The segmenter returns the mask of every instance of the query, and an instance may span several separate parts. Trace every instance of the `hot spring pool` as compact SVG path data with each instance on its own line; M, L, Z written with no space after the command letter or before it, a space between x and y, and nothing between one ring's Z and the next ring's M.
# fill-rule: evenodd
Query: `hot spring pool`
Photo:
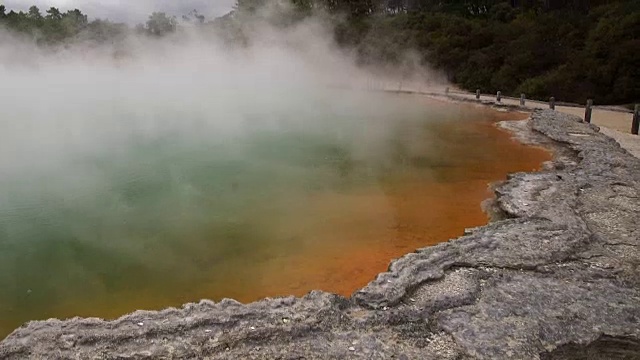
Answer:
M149 123L137 121L130 129L124 120L108 127L82 126L52 127L38 137L19 139L0 179L0 338L28 320L85 316L114 318L137 309L158 309L204 298L217 300L228 297L247 302L268 296L301 295L315 288L348 295L386 269L390 260L410 251L460 235L464 229L487 222L479 203L490 195L487 184L504 178L508 172L533 170L549 157L544 151L519 145L493 126L495 120L523 117L519 114L503 114L472 106L428 101L418 97L380 94L376 107L384 106L390 111L347 111L349 106L325 112L322 104L309 104L318 115L308 122L297 119L307 113L245 113L242 118L221 129L202 118L171 120L158 132L158 118ZM41 141L36 148L23 144Z

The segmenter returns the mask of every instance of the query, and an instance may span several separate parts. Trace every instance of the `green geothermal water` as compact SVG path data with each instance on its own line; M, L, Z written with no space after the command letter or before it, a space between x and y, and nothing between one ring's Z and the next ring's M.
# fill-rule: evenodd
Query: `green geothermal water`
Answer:
M341 203L330 200L324 211L310 210L309 204L321 197L332 199L379 191L382 187L409 181L451 181L448 169L459 167L463 153L450 144L472 134L466 125L478 116L473 110L382 94L379 99L390 111L350 109L326 110L307 122L295 113L284 115L250 114L230 128L186 121L159 131L102 129L100 134L85 132L78 136L88 141L74 142L68 133L52 131L46 138L47 150L39 154L15 153L9 170L0 176L0 338L27 321L55 317L92 316L112 318L139 308L155 309L205 298L235 297L247 302L287 288L287 274L302 271L295 267L280 265L273 277L273 264L291 258L317 257L320 249L343 246L327 218L340 213ZM312 232L322 235L322 240L306 235ZM458 140L450 131L458 128ZM355 239L366 246L367 239ZM58 147L51 144L71 144Z

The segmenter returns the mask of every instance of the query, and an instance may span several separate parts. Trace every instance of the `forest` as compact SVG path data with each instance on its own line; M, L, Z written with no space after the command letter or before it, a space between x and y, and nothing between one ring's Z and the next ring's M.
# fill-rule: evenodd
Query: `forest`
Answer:
M268 12L260 11L269 0L238 0L235 10L221 18L207 19L195 10L188 14L169 15L164 13L152 13L146 23L133 27L103 19L90 19L78 9L63 12L53 6L44 12L33 5L27 12L11 10L0 4L0 27L19 34L41 46L53 47L73 41L113 42L133 34L155 37L161 37L178 31L187 24L215 31L239 46L245 45L244 22L248 19L259 18L284 27L318 14L332 22L334 39L342 47L353 50L361 64L384 64L390 66L400 66L407 51L416 54L420 63L443 71L451 82L467 90L481 89L485 93L501 90L503 94L518 96L524 92L528 98L546 99L551 95L562 101L583 103L590 97L597 104L628 104L640 101L640 0L605 1L601 0L302 0L281 0Z

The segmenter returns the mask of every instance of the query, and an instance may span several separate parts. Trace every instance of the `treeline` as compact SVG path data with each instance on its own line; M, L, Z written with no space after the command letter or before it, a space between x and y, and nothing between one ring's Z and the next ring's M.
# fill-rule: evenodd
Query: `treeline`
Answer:
M637 102L640 98L640 1L588 1L584 0L544 1L422 1L398 0L402 5L398 7L386 6L385 10L365 16L356 15L337 29L337 38L341 43L356 47L363 61L387 60L396 62L403 50L414 49L420 54L422 62L444 70L451 81L468 90L482 89L484 93L500 91L516 96L524 92L529 98L548 99L549 95L565 101L584 103L589 97L601 104Z
M514 8L537 12L541 11L568 10L585 13L594 8L616 2L608 0L289 0L293 5L299 9L307 10L312 9L321 9L328 12L346 14L351 17L366 16L382 13L391 14L406 12L419 12L423 11L436 12L456 13L465 16L487 15L492 7L498 4L504 4ZM237 9L244 11L255 11L273 0L238 0Z
M0 5L0 27L28 37L40 45L55 45L73 40L90 40L98 43L105 42L111 42L124 38L134 31L139 34L143 34L151 36L162 36L176 31L178 24L177 18L161 12L151 14L146 22L138 25L133 29L125 24L99 19L89 21L87 16L78 9L61 12L57 7L51 7L43 13L37 6L31 6L27 12L8 10L4 5ZM204 17L195 11L182 17L184 21L193 21L204 22Z
M418 57L421 63L444 71L450 80L471 91L479 88L486 92L500 91L517 96L523 92L530 98L546 99L553 94L559 100L584 103L587 98L594 98L596 103L630 103L640 101L640 0L396 0L278 0L242 0L238 0L235 11L223 17L209 21L195 11L178 19L163 13L152 13L147 22L131 29L125 25L102 20L89 21L79 9L64 13L53 7L43 13L35 6L27 12L9 12L0 4L0 26L31 36L40 44L55 44L78 38L102 42L109 41L133 32L154 37L160 37L177 31L185 21L223 35L227 40L241 45L246 43L242 22L253 16L270 16L269 21L285 27L320 12L335 22L335 39L342 46L355 49L361 63L401 66L406 53L410 51ZM259 10L270 3L272 9L265 15Z
M335 38L342 46L355 48L362 63L383 63L401 65L407 51L417 52L421 63L443 70L451 81L470 91L494 92L498 90L514 96L525 93L528 98L547 99L550 95L565 101L583 103L590 98L601 104L623 104L640 101L640 1L636 0L375 0L290 0L299 14L310 14L320 11L341 16L335 31ZM242 12L256 12L270 0L239 0L237 8Z

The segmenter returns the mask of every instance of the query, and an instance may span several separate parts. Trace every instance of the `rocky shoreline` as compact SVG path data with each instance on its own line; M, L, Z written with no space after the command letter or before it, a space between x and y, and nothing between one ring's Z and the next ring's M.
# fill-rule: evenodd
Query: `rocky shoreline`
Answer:
M485 226L469 230L465 236L406 255L392 262L389 269L349 299L317 290L301 298L267 299L245 305L229 299L216 303L205 301L159 312L139 311L113 321L80 318L31 322L13 332L0 343L0 359L86 359L406 359L640 359L640 161L591 125L581 123L579 118L548 110L535 110L529 120L506 125L525 142L551 147L557 156L542 172L514 174L495 189L497 196L493 207L500 218Z

